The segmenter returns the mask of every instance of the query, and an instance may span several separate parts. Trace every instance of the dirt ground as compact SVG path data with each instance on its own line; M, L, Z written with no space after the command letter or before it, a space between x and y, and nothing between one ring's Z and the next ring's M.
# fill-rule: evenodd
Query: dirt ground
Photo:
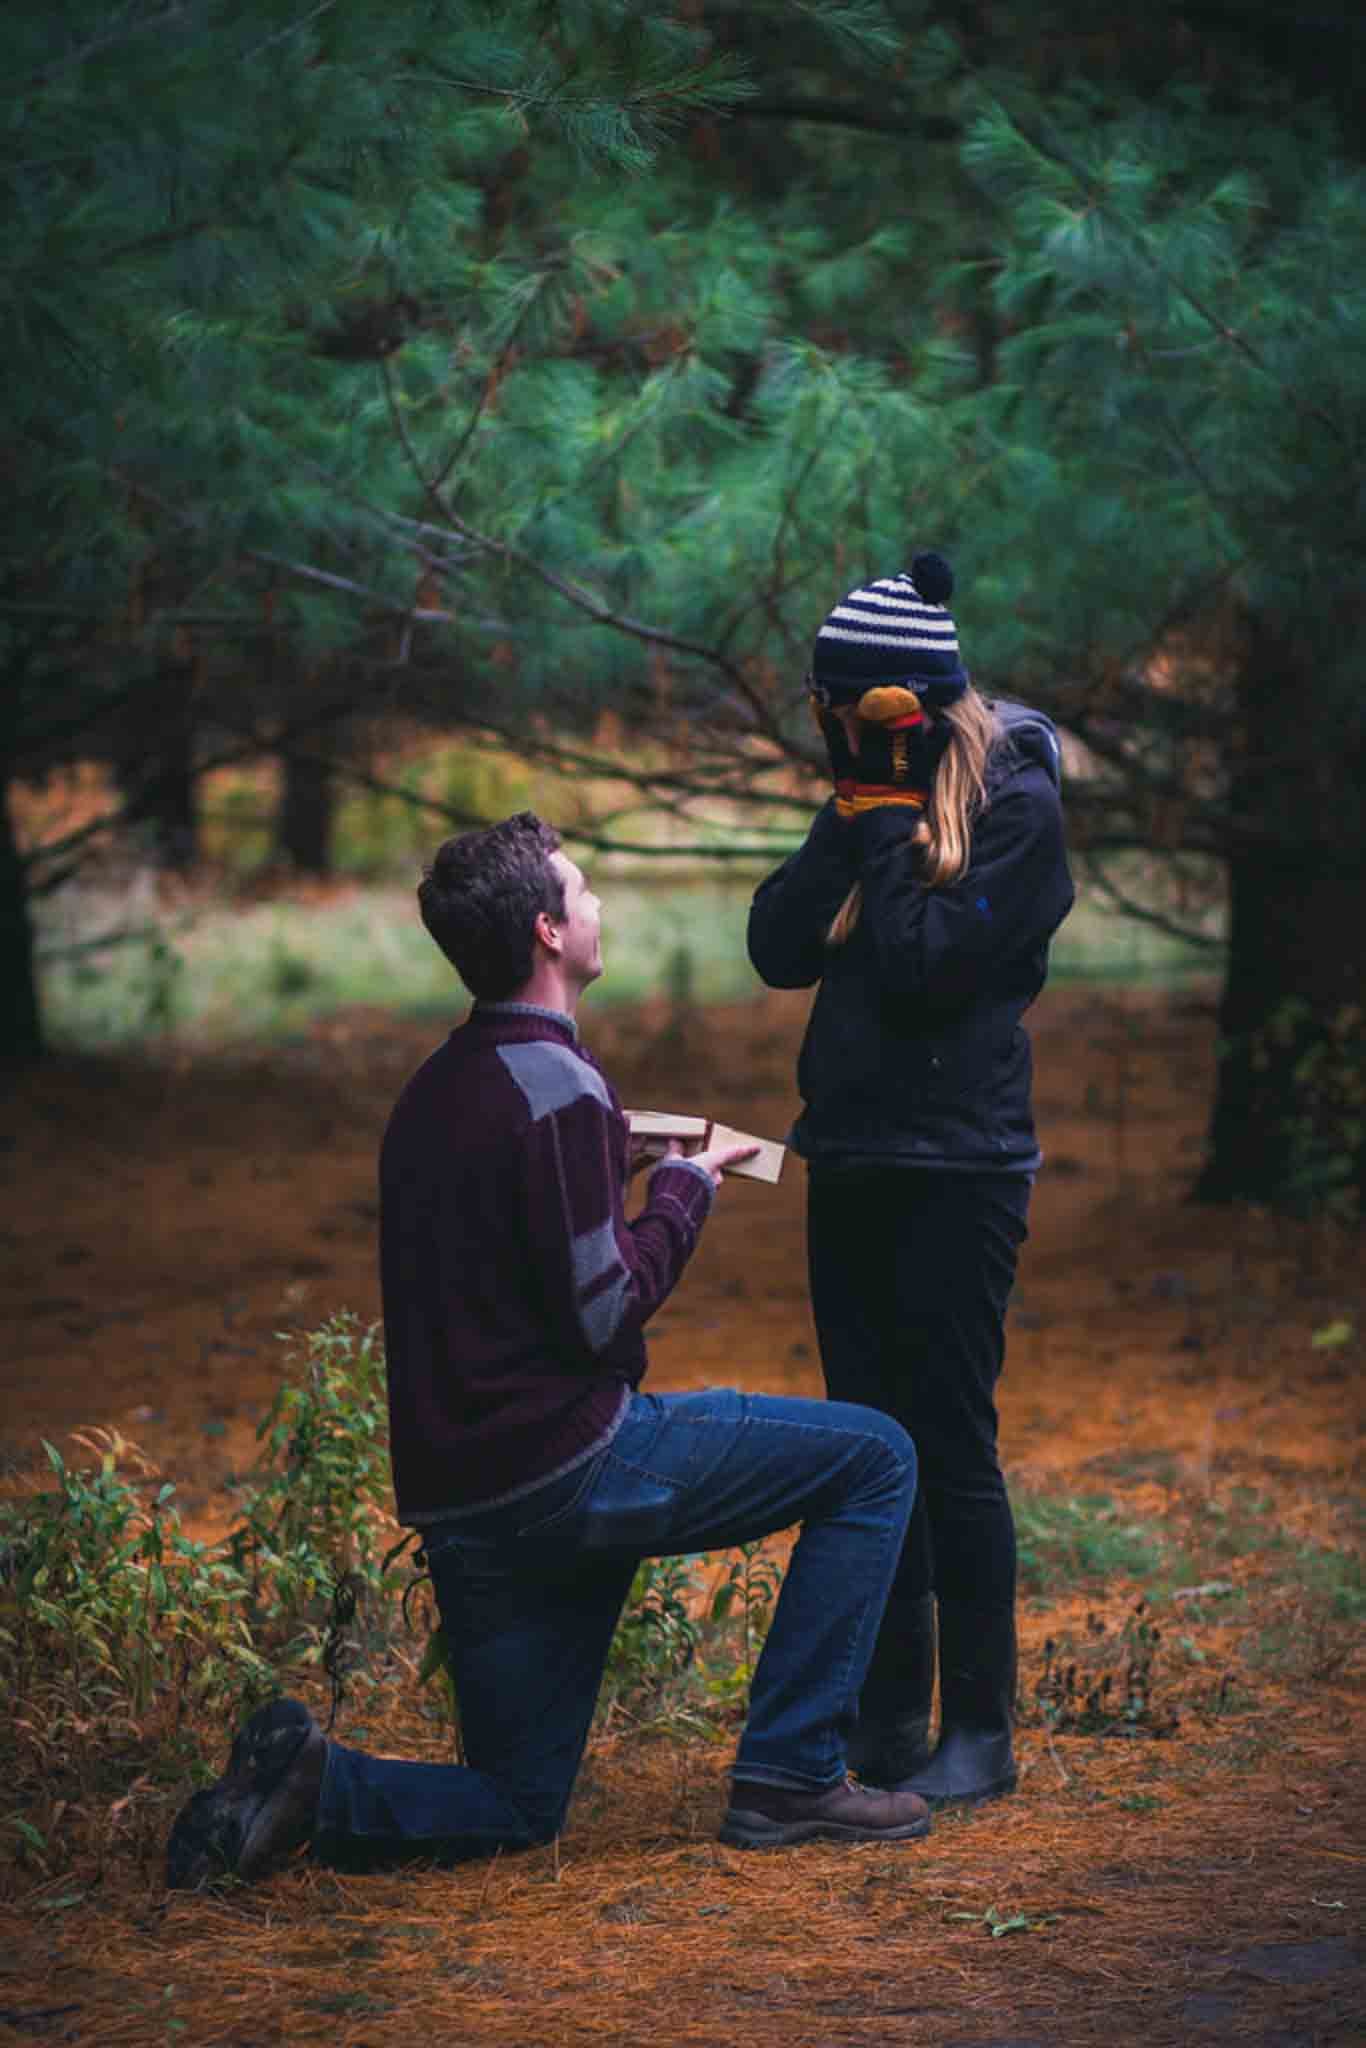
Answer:
M1015 1490L1111 1496L1124 1512L1182 1527L1198 1509L1228 1515L1233 1537L1221 1568L1247 1597L1232 1620L1205 1606L1161 1680L1180 1719L1160 1740L1057 1734L1026 1714L1019 1795L973 1814L942 1816L927 1844L747 1856L716 1845L726 1755L704 1744L603 1737L592 1749L563 1841L554 1850L448 1871L345 1877L301 1863L252 1891L212 1900L163 1893L157 1836L130 1805L97 1866L0 1887L0 2041L396 2044L414 2042L818 2048L891 2042L949 2048L1243 2042L1290 2048L1366 2041L1366 1707L1361 1656L1253 1658L1256 1632L1298 1617L1257 1538L1274 1522L1282 1543L1347 1548L1361 1523L1366 1238L1187 1204L1209 1098L1215 1026L1209 997L1065 990L1047 994L1034 1013L1038 1107L1046 1154L1011 1319L1002 1437ZM280 1330L313 1326L338 1307L376 1314L374 1148L395 1088L435 1035L372 1012L331 1019L302 1040L247 1057L53 1062L0 1111L6 1349L0 1368L0 1466L16 1474L81 1425L117 1426L175 1480L187 1521L215 1532L281 1373ZM684 1282L653 1325L651 1386L821 1391L804 1290L801 1168L792 1159L778 1188L729 1182ZM778 998L690 1017L585 1008L585 1032L633 1106L698 1108L775 1137L786 1128L804 998ZM1125 1622L1139 1589L1114 1582L1022 1607L1022 1678L1028 1696L1049 1640ZM440 1755L437 1735L414 1701L368 1735L396 1753ZM1316 1349L1312 1337L1334 1322L1352 1326L1346 1342Z

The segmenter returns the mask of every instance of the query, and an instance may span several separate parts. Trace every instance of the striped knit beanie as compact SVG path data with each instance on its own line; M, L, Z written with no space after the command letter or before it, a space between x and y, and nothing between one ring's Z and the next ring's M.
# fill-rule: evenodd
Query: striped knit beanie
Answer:
M834 608L821 625L814 644L810 683L813 696L823 705L854 704L868 690L888 685L910 690L930 711L955 701L968 687L968 675L961 663L954 619L945 607L955 585L949 562L934 551L916 554L909 571L851 590Z

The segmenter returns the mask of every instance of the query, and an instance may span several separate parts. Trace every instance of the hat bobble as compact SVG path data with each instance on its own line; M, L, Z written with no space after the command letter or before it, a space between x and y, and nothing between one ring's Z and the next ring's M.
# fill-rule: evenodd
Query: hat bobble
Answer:
M932 604L946 605L953 593L955 582L953 570L944 556L932 550L916 553L911 563L911 577L920 596Z

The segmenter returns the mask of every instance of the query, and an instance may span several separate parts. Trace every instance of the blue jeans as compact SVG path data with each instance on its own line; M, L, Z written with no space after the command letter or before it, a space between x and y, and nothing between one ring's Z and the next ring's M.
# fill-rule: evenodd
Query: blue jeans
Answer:
M751 1688L750 1711L733 1769L735 1778L814 1792L842 1780L849 1733L916 1492L911 1439L894 1419L857 1405L718 1390L663 1396L634 1394L615 1438L581 1467L509 1503L441 1525L424 1541L453 1665L466 1761L456 1766L394 1761L330 1743L313 1848L322 1860L435 1856L446 1860L546 1842L559 1832L588 1735L611 1639L640 1559L726 1548L802 1523Z

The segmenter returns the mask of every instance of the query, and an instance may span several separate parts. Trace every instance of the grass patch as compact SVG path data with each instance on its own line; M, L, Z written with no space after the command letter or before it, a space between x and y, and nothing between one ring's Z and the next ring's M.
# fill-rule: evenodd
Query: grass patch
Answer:
M1308 1546L1288 1552L1277 1589L1274 1611L1247 1648L1248 1662L1256 1667L1298 1680L1332 1680L1344 1674L1361 1655L1366 1638L1366 1571L1360 1554Z
M53 1044L94 1051L158 1040L218 1044L276 1038L305 1030L314 1018L359 1005L403 1015L451 1020L467 1006L468 994L420 924L412 888L366 887L321 903L279 900L242 906L217 904L132 920L115 897L72 899L47 914L42 940L42 1002ZM617 884L604 910L604 946L609 972L588 996L584 1011L663 996L676 1008L746 999L761 991L744 949L744 926L752 883L720 875L687 882ZM95 944L104 935L130 929L137 936Z
M312 1019L352 1006L378 1006L399 1014L447 1018L464 1007L465 992L420 925L414 895L422 853L396 850L404 879L357 883L331 899L279 897L266 902L198 899L176 908L160 904L145 874L121 892L75 885L37 904L41 994L50 1040L56 1045L95 1051L162 1038L215 1044L270 1038L305 1030ZM664 997L676 1007L745 1000L761 992L745 948L745 926L757 874L726 870L665 877L637 873L600 876L607 975L589 994L586 1009ZM1211 971L1209 960L1082 897L1054 947L1054 978L1160 984Z
M1075 1590L1078 1585L1112 1579L1145 1580L1159 1573L1167 1558L1165 1534L1154 1524L1132 1517L1108 1495L1051 1496L1025 1493L1013 1496L1021 1588L1044 1601Z

